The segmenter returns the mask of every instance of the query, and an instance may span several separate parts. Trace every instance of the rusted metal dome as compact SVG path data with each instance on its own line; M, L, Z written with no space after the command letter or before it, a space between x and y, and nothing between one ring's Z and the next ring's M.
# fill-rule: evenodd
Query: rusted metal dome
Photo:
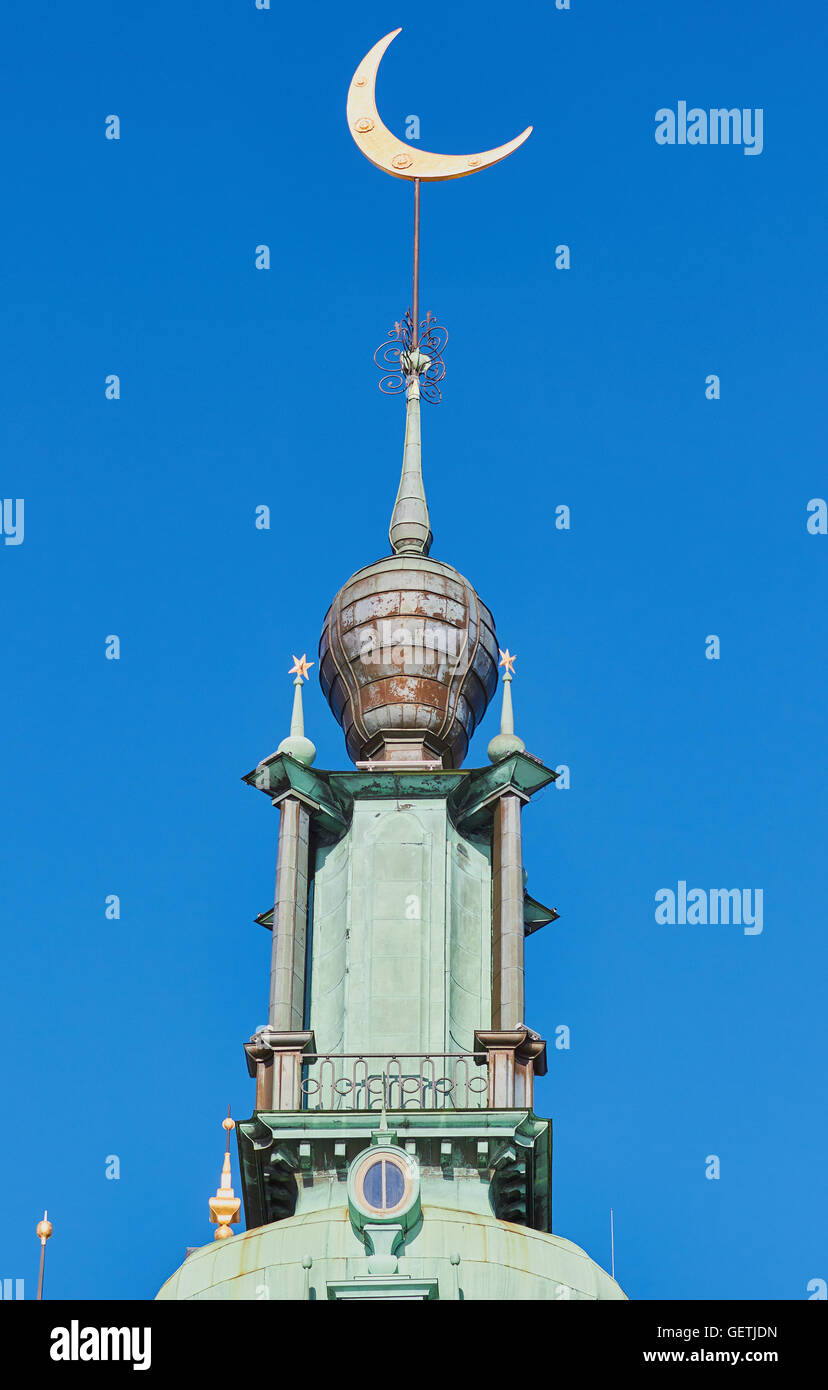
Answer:
M465 757L473 731L482 718L496 689L498 650L493 617L469 582L453 567L424 555L397 553L357 571L336 595L325 619L319 650L319 675L324 693L345 734L348 754L355 763L407 763L459 767Z

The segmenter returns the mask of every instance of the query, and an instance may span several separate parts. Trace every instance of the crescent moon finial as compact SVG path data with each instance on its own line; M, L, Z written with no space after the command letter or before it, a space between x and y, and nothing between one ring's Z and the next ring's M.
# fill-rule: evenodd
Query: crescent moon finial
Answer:
M358 66L348 91L347 116L349 129L356 143L367 159L377 167L395 177L408 180L441 181L467 176L500 162L526 141L534 129L530 126L514 139L496 148L468 155L439 154L420 149L397 138L384 124L376 106L375 89L377 72L382 58L393 39L402 31L399 27L377 42Z

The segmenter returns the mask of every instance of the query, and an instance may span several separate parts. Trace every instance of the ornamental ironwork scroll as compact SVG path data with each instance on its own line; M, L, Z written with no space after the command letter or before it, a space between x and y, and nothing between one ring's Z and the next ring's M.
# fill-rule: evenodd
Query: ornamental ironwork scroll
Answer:
M395 323L387 339L374 353L374 360L383 375L379 383L380 390L387 394L397 394L405 391L415 377L419 377L421 398L431 403L438 403L442 400L439 384L445 377L446 370L442 355L449 337L447 330L436 322L435 316L429 311L424 319L420 321L418 340L415 345L413 319L409 308L403 320ZM412 355L416 348L429 364L415 371L416 359Z

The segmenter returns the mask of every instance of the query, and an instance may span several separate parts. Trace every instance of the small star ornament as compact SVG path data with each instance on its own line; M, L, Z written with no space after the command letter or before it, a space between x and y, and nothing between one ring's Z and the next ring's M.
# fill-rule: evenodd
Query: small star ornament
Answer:
M306 656L304 653L300 659L294 653L293 658L294 665L290 669L288 673L293 674L305 679L309 679L309 668L316 663L306 661Z
M499 665L504 667L504 674L514 675L514 663L516 659L516 655L512 655L508 650L504 651L499 649L501 660Z

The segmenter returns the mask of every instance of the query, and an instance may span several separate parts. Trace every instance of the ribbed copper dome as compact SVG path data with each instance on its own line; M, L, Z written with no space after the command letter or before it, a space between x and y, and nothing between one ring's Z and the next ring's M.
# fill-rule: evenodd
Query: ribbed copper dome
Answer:
M395 554L357 571L338 592L326 616L319 648L319 680L334 714L344 729L348 754L354 762L436 762L445 767L459 767L466 755L471 735L482 718L496 688L498 649L493 616L466 579L449 565L420 554Z

